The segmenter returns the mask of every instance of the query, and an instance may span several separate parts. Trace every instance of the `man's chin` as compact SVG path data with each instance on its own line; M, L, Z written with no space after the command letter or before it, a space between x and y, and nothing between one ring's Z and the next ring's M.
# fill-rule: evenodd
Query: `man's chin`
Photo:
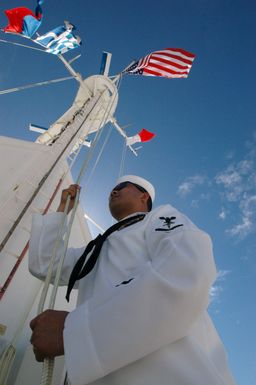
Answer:
M111 200L109 204L109 209L112 216L114 218L118 220L119 220L120 216L121 216L123 209L122 211L122 206L121 204L117 202L117 200L113 199L115 200Z

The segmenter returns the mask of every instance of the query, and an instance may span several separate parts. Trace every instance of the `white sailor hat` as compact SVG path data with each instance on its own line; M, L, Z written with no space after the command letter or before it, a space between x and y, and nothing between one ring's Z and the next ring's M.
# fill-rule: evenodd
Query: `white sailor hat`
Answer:
M150 182L143 178L139 176L131 175L124 175L118 179L116 183L119 184L123 182L130 182L138 185L144 188L148 193L152 201L153 202L155 198L155 191L154 187Z

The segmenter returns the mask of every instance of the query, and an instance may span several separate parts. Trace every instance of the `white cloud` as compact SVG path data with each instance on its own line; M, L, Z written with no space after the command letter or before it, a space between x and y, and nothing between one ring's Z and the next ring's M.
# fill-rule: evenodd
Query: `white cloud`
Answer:
M245 217L242 218L242 223L236 225L232 228L226 231L232 236L233 236L237 235L243 238L251 232L252 226L253 225L249 218Z
M223 287L223 283L231 272L230 270L219 270L217 274L217 277L215 282L213 286L211 287L210 292L210 297L211 303L214 302L219 301L220 296L223 291L224 291Z
M228 274L229 275L231 272L231 270L219 270L217 274L217 280L221 281L225 281Z
M241 161L240 161L237 166L238 170L239 170L241 175L246 175L252 171L253 171L253 162L251 160L245 159Z
M226 188L231 188L235 186L241 182L241 177L237 171L236 170L235 171L233 166L229 166L225 171L225 172L218 174L215 179L217 184L224 184L222 185Z
M256 229L256 225L255 221L256 215L256 153L255 149L256 145L256 132L253 135L253 139L250 143L246 143L249 150L244 159L237 162L233 162L229 165L221 172L216 175L215 180L217 186L222 189L219 193L222 200L222 205L225 206L229 205L233 212L234 212L240 216L240 220L227 230L228 235L244 238ZM225 211L226 211L224 206L219 215L220 219L226 219Z
M226 211L222 208L220 214L219 212L219 217L221 220L225 220L226 219L226 215L227 215Z
M211 197L211 194L207 192L208 193L201 193L200 196L201 199L207 201L209 201Z
M240 209L242 214L242 218L241 223L237 224L227 231L231 236L238 236L241 238L243 238L252 232L255 228L255 224L254 219L256 216L256 195L251 196L247 196L247 194L245 194L245 195L241 201L240 205Z
M237 210L240 214L241 220L226 232L232 236L238 236L243 238L252 232L255 228L256 200L256 172L254 166L255 160L252 152L250 152L246 158L234 165L228 167L228 169L223 174L219 174L216 178L216 183L222 183L224 188L224 196L228 202L237 202L238 204ZM236 178L227 179L227 175L233 175L236 174ZM228 179L230 183L225 183Z
M178 194L183 197L184 197L190 193L196 186L201 185L205 182L205 177L201 175L198 174L187 178L186 179L178 188Z
M197 174L188 177L178 186L178 193L181 197L185 198L197 188L201 186L201 191L197 189L197 195L193 195L191 201L191 206L198 209L200 201L205 200L209 200L213 197L219 199L220 208L219 209L218 218L229 223L229 227L225 232L230 236L242 239L248 235L256 231L256 140L256 130L252 136L251 140L245 144L247 152L243 158L236 161L232 153L229 157L229 164L222 170L218 172L212 180L209 176ZM227 214L229 214L228 220L227 222Z
M220 294L222 293L223 289L221 286L217 285L213 285L210 289L210 297L211 303L215 300L219 299Z
M234 202L240 200L243 194L250 189L255 187L255 184L253 182L256 176L254 168L254 164L253 160L249 159L243 159L243 160L234 164L229 165L225 170L221 172L216 175L215 180L216 184L224 188L225 198L230 202Z

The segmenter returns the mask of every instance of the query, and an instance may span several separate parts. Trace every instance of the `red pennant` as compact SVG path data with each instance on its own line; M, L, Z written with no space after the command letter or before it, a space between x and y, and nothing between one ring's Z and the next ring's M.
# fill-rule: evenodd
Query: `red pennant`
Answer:
M155 137L155 134L145 129L143 129L139 132L138 136L139 135L141 139L141 142L145 142L149 141Z

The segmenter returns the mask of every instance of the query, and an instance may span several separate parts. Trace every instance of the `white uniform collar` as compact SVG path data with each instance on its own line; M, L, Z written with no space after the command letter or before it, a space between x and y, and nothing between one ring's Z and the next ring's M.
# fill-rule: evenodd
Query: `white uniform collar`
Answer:
M135 216L141 214L145 214L145 215L149 213L147 212L137 212L133 213L121 219L119 219L121 220L117 222L120 222L122 220L127 219L127 218Z

